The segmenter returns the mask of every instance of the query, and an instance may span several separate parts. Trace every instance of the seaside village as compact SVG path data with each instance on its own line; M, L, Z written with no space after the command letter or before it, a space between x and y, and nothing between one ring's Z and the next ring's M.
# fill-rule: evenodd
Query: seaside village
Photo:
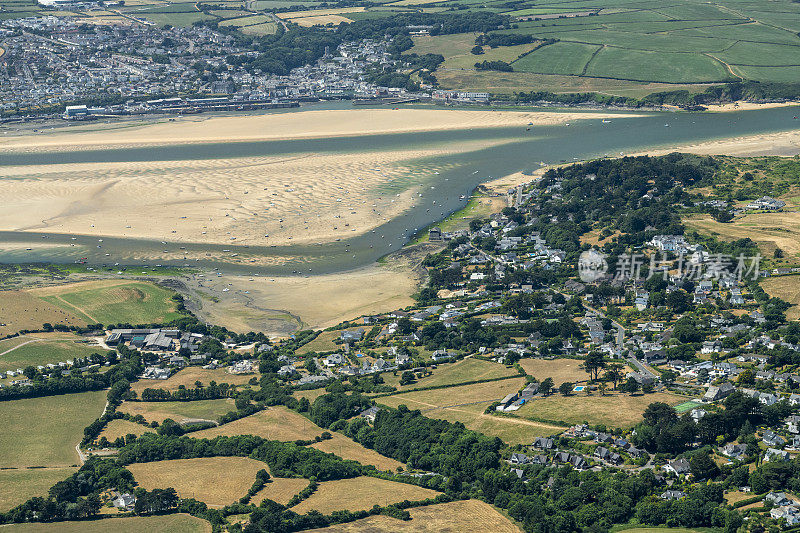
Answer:
M591 281L580 281L565 251L548 244L537 224L542 220L558 223L547 199L559 194L560 182L543 185L536 181L508 191L508 208L459 232L431 228L429 240L441 250L424 260L432 281L415 306L350 321L320 332L307 332L300 343L293 337L284 341L244 343L172 329L112 329L98 340L107 348L127 347L141 352L147 365L140 379L160 382L189 366L224 367L232 374L258 374L264 361L277 354L278 375L297 390L323 388L337 379L354 380L368 393L397 391L385 383L393 376L400 376L399 387L423 387L437 370L473 357L517 368L520 362L542 360L556 368L560 361L580 359L586 378L557 383L545 373L531 375L520 389L501 398L486 397L488 416L511 417L527 406L555 394L573 396L610 394L644 396L667 392L685 398L668 416L683 429L670 438L671 452L650 453L635 430L582 424L567 426L548 437L536 437L506 458L514 473L524 481L526 465L569 465L578 470L612 467L653 470L662 500L684 499L686 483L697 472L681 453L710 445L722 465L781 463L800 454L800 375L793 371L792 356L800 351L800 327L795 323L777 327L781 312L750 280L712 270L712 256L703 245L690 243L684 235L655 234L637 248L646 255L670 253L672 259L644 280L611 272ZM740 404L761 409L766 423L740 438L708 437L719 434L724 415ZM768 492L769 515L790 525L800 524L800 506L796 498L781 492ZM684 259L705 274L691 283L670 273L675 262ZM765 487L751 487L746 475L735 491L764 493ZM743 208L774 209L776 203L769 197ZM761 270L759 277L791 274L798 269ZM360 414L373 421L381 407L375 405ZM534 288L533 271L549 277ZM90 371L86 363L77 371Z
M114 115L248 109L297 106L298 102L334 98L370 98L390 96L412 99L421 97L473 102L488 102L488 93L462 93L442 91L411 94L404 89L384 87L368 82L367 71L395 68L398 61L388 52L389 42L368 40L344 43L314 63L293 69L287 75L273 75L241 63L230 64L231 57L257 57L257 52L240 47L232 36L200 25L183 28L148 25L113 26L82 24L63 17L45 16L0 21L0 35L6 52L0 56L0 112L11 112L24 108L96 101L95 105L68 105L62 118L78 120ZM110 95L125 99L123 103L107 104ZM194 94L198 97L163 97L178 94Z

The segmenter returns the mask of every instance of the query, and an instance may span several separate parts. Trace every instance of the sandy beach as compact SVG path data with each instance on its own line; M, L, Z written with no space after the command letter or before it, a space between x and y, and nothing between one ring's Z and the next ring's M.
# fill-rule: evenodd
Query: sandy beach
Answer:
M723 104L712 104L703 106L712 112L721 112L742 111L766 109L784 107L800 106L800 102L773 102L761 103L741 101Z
M70 128L69 133L56 129L21 135L7 128L0 130L0 150L61 150L72 147L91 147L95 148L211 142L227 142L311 138L480 128L537 125L554 125L582 119L600 119L618 115L600 112L494 111L489 109L473 110L367 108L340 110L315 110L244 116L184 117L170 121L133 125L123 122L106 124L90 123Z
M383 151L372 150L367 146L357 153L308 153L255 157L215 158L173 161L79 163L43 165L1 166L0 195L7 201L0 217L0 230L31 231L186 242L253 245L313 244L352 237L368 231L412 208L420 190L438 171L447 170L424 159L496 146L505 140L432 144L418 149ZM244 116L187 117L154 123L84 124L28 135L1 135L0 151L22 152L71 149L78 150L223 141L244 141L514 126L555 124L609 116L604 113L379 108L375 109L319 110Z
M190 291L203 305L196 313L204 319L237 331L262 331L277 336L285 336L299 329L328 327L365 314L383 313L410 305L413 301L410 296L416 291L421 280L415 272L414 265L406 261L392 261L390 265L375 264L352 271L326 275L277 277L251 277L226 275L220 278L194 276L185 281Z
M6 201L0 216L0 230L31 231L162 240L172 242L262 245L307 244L349 238L366 232L413 207L419 198L418 192L444 165L437 166L424 159L499 145L503 140L445 144L417 150L373 151L367 149L358 153L332 153L174 161L124 162L1 167L4 179L0 180L0 194Z
M772 155L789 157L800 154L800 123L798 129L779 133L737 137L710 141L667 148L660 148L632 155L662 155L673 152L685 152L703 155L725 155L745 157L764 156Z

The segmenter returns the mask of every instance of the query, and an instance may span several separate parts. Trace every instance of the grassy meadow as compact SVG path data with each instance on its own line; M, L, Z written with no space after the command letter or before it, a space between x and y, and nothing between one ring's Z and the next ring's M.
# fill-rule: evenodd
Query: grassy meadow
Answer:
M254 377L259 379L260 374L232 374L228 372L226 368L206 369L196 366L189 366L180 370L165 380L159 380L157 384L150 380L141 380L132 384L132 390L140 395L143 390L147 388L158 388L172 391L176 390L181 386L188 388L193 388L198 381L207 387L213 381L219 383L227 383L233 385L245 385Z
M567 397L557 394L527 402L513 415L524 419L528 417L539 419L563 421L569 424L574 424L586 422L593 425L604 424L608 426L626 428L632 426L642 420L642 414L649 404L656 402L663 402L669 405L675 405L684 402L687 398L667 393L638 394L634 396L609 391L605 396L601 396L597 393L587 395L583 393L576 393Z
M23 330L32 330L41 329L44 323L59 324L70 326L85 326L87 322L85 317L79 315L73 310L69 310L57 305L41 300L28 292L15 290L16 291L0 291L0 336L5 336L17 333Z
M151 533L210 533L212 528L209 522L186 514L174 514L163 516L114 518L91 521L61 522L51 523L35 523L13 524L0 526L0 533L50 533L54 531L61 533L138 533L144 531Z
M65 468L41 468L29 469L25 468L0 470L0 512L4 512L36 496L45 496L50 488L57 482L65 479L77 471L77 468L69 467Z
M173 487L182 498L194 498L213 507L221 507L233 503L246 494L256 478L256 474L260 469L270 470L265 463L244 457L212 457L206 458L168 460L149 463L137 463L127 466L140 486L148 489Z
M493 382L456 386L433 390L402 393L375 399L378 403L393 407L405 404L411 409L419 409L427 417L462 423L468 428L492 436L496 436L511 444L529 444L536 436L546 436L563 431L563 427L519 418L501 417L485 413L486 408L507 394L521 389L525 383L525 379L520 377Z
M321 482L316 492L307 499L291 509L296 512L303 514L313 509L326 514L338 510L367 510L376 505L383 506L405 500L413 501L434 497L440 493L433 490L406 484L370 477L363 476L358 478Z
M704 84L744 80L767 81L797 81L800 70L799 50L800 12L796 4L786 0L769 4L726 1L715 4L700 4L683 0L666 7L655 2L632 3L616 0L601 7L593 4L549 0L544 2L516 4L508 7L473 3L466 6L471 10L488 9L511 16L516 26L498 33L529 35L538 40L553 39L557 41L527 53L519 53L518 46L491 48L485 47L482 55L471 55L474 41L468 33L430 37L415 37L414 53L440 53L446 58L435 74L444 88L482 90L507 93L534 89L561 92L592 90L625 96L638 96L659 90L679 89L702 90ZM473 63L484 60L503 60L511 64L513 72L478 72ZM462 1L436 2L436 8L447 11L465 7ZM424 0L404 0L407 7L424 5ZM648 87L641 84L666 84L664 88ZM382 7L368 8L366 12L389 9Z
M22 368L31 365L35 366L68 361L86 357L94 353L105 353L106 349L81 342L82 338L76 335L59 333L38 333L20 337L16 337L0 341L0 372Z
M193 438L212 438L219 436L252 435L271 440L290 441L312 439L321 434L324 430L305 417L283 406L275 406L251 415L214 428L207 429L192 433Z
M312 530L317 533L359 533L363 532L378 533L432 533L466 531L490 531L494 533L519 533L520 529L516 525L490 505L477 500L466 500L409 509L412 520L404 521L381 515L374 516L348 523Z
M46 302L78 316L87 322L107 324L128 323L132 325L167 322L180 317L176 310L176 304L171 298L175 293L151 283L129 280L100 280L33 289L28 292Z
M78 464L78 458L75 447L83 437L83 429L102 413L106 400L106 391L95 391L38 398L4 401L0 410L0 425L3 429L0 433L0 467L18 467L41 466L63 467Z
M128 413L135 416L140 414L149 422L156 421L160 423L169 417L179 423L186 419L215 420L222 415L235 409L234 400L227 397L227 399L220 399L189 401L149 402L123 402L118 409L121 413Z
M467 358L454 363L441 364L433 370L431 375L420 378L414 383L402 386L399 385L400 373L396 376L387 374L383 376L386 384L397 387L399 391L421 387L452 385L478 380L517 376L518 374L516 370L497 363L474 358Z

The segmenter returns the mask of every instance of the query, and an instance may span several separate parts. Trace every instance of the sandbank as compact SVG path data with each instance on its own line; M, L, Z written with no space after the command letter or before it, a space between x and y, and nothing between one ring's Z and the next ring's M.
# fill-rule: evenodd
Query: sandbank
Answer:
M325 242L358 236L413 208L421 190L438 172L450 168L427 158L497 146L504 140L439 144L419 149L341 153L313 153L240 158L167 161L86 163L0 167L5 179L0 180L0 194L6 201L0 217L0 230L38 232L161 240L172 243L206 243L268 246Z
M15 135L11 132L0 137L0 150L60 150L73 147L91 147L95 148L146 145L274 140L417 132L534 125L553 125L583 119L599 119L620 115L603 112L585 112L461 110L403 108L397 109L384 108L368 109L317 110L241 116L186 117L169 121L132 126L124 122L105 124L89 124L67 133L57 130L44 131L37 134ZM625 114L632 117L643 115Z
M666 148L658 148L631 155L662 155L673 152L683 152L704 155L724 155L744 157L766 156L770 155L790 157L800 154L800 128L795 130L773 133L720 139Z
M723 112L742 111L766 109L784 107L800 106L800 102L771 102L761 103L741 101L723 104L716 104L704 105L708 111L715 112Z

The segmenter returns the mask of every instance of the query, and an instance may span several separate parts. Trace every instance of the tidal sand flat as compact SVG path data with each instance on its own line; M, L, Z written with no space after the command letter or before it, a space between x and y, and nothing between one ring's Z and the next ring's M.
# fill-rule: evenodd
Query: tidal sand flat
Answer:
M410 265L380 265L376 264L351 271L307 277L293 276L272 278L268 277L226 276L222 278L193 276L187 283L191 291L201 296L202 308L196 312L205 320L222 324L236 331L262 331L284 335L304 327L323 328L335 325L344 317L350 319L366 314L375 314L405 307L414 302L410 295L418 288L419 278Z
M256 157L204 158L201 150L196 158L183 160L119 161L10 166L1 168L0 194L9 201L0 216L0 230L46 232L182 242L247 245L311 244L350 238L371 230L415 205L427 182L449 166L433 161L436 157L495 146L502 141L488 140L392 150L365 150L358 152L297 153Z
M39 135L7 135L0 139L0 150L61 150L65 147L90 147L175 144L184 143L249 141L308 138L325 138L343 136L466 129L534 125L554 125L582 119L600 119L616 115L604 112L501 111L487 110L458 110L403 108L303 110L296 112L233 116L195 117L135 125L123 122L100 127L96 124L73 128L67 133L56 131Z
M676 151L707 155L725 155L745 157L765 156L769 155L782 156L794 156L800 154L800 123L798 123L798 129L782 132L743 136L732 138L713 140L689 144L667 149L657 149L646 152L650 155L663 155L667 153Z

